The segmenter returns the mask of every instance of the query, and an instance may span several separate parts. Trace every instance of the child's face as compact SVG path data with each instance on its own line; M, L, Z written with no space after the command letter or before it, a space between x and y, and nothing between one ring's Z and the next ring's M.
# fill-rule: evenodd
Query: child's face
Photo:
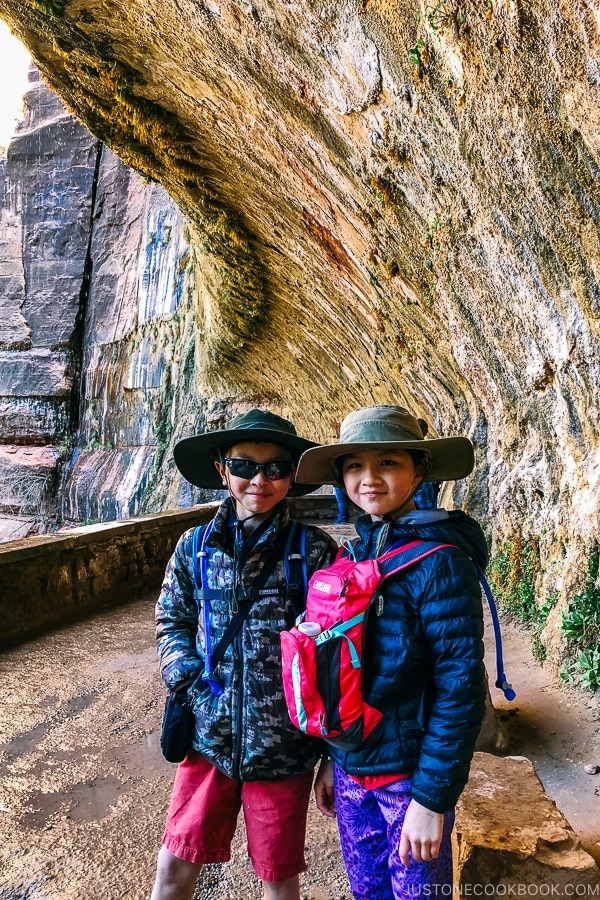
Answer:
M263 442L243 442L230 447L224 454L224 459L245 460L255 464L283 463L282 468L290 471L286 476L278 472L276 466L252 472L252 466L243 477L234 474L226 462L216 462L215 464L221 476L223 485L228 488L236 503L236 510L239 520L249 516L266 517L279 502L286 497L292 483L293 471L290 452L278 444ZM235 469L235 464L230 464Z
M415 509L412 497L424 474L416 470L414 460L406 450L372 449L345 456L342 463L342 475L345 489L351 501L365 512L378 517L386 515L396 518L405 513Z

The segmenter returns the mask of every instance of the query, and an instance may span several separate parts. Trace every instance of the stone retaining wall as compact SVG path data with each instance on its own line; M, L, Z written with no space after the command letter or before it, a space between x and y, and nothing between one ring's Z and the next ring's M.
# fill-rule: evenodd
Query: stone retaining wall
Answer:
M39 633L97 611L102 608L135 599L160 586L166 564L180 535L188 528L207 521L213 516L216 503L132 519L87 526L59 533L29 537L0 546L0 650L17 644ZM335 505L332 495L318 494L289 500L292 515L303 520L332 518Z

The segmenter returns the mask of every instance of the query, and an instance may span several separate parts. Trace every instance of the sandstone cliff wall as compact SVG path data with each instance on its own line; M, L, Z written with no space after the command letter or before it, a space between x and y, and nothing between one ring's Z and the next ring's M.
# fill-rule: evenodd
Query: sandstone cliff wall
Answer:
M187 390L164 391L157 446L170 448L181 429L234 401L274 403L316 438L330 439L333 425L350 407L367 402L403 401L432 422L432 433L467 433L477 446L477 471L456 492L455 500L484 520L522 600L534 591L537 608L550 608L545 643L558 633L561 608L580 589L598 554L600 480L599 408L600 126L600 24L593 0L480 0L322 2L154 0L105 0L0 0L0 9L70 109L124 161L165 187L188 223L189 277L183 342L168 336L164 372L188 373ZM166 497L170 474L156 454L152 497ZM90 433L109 434L112 419L95 414L88 384ZM108 398L111 384L97 382Z
M4 168L0 209L0 446L1 513L5 516L3 532L9 537L31 529L31 521L41 524L56 519L59 443L69 431L84 277L86 266L91 213L91 198L98 142L81 123L69 114L57 97L41 85L37 71L32 69L26 116L11 144Z
M152 504L153 491L159 491L161 466L180 393L190 398L192 409L199 405L188 386L194 372L190 252L186 226L174 202L158 184L150 183L122 163L73 116L31 68L25 119L19 126L1 168L0 207L0 539L13 540L26 534L91 521L108 521L132 516ZM172 504L190 505L193 494L179 479L163 488Z

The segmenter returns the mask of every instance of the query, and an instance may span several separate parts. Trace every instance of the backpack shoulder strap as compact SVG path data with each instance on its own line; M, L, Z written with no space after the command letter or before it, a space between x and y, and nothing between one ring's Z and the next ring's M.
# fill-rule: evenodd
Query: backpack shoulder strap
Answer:
M205 657L205 667L202 677L208 684L213 694L217 696L224 690L215 673L215 668L239 631L253 604L260 596L267 581L273 572L280 558L280 552L289 539L289 534L283 534L278 538L271 554L260 573L253 583L245 589L243 596L237 597L237 609L215 648L212 648L210 625L210 600L222 596L222 590L209 590L206 586L206 559L208 555L202 550L207 536L206 531L198 556L200 557L201 583L198 594L202 602L202 610L204 625Z
M394 546L376 560L384 579L403 569L416 563L435 552L444 548L457 546L452 544L421 540L416 540L403 544Z
M192 547L192 564L194 583L194 594L199 614L202 618L204 630L205 648L205 653L203 679L208 682L212 692L216 695L222 692L222 688L214 678L213 671L214 667L210 623L210 610L209 603L210 599L215 599L215 595L220 592L206 590L207 578L207 567L208 553L205 549L206 541L212 530L214 523L214 519L208 523L198 526L194 529Z
M206 555L204 549L206 539L212 529L212 519L211 522L197 526L194 530L192 538L192 567L195 591L194 595L197 600L200 599L198 593L202 588L206 580Z
M194 595L199 611L201 602L204 598L204 588L207 583L207 579L206 575L208 554L205 549L206 540L212 531L214 523L214 519L209 522L198 526L194 530L192 538L192 569L194 584Z
M380 557L378 561L383 577L386 578L395 573L443 548L450 548L461 549L457 545L449 543L437 543L433 541L417 540L405 544L393 547ZM503 653L501 632L499 619L495 602L489 585L482 570L474 562L480 583L487 599L494 630L496 657L496 669L497 675L495 686L501 690L509 702L515 699L516 693L507 679L504 669Z
M308 584L308 575L306 551L307 531L307 526L295 520L291 522L283 558L284 571L288 592L296 617L302 613L305 607Z

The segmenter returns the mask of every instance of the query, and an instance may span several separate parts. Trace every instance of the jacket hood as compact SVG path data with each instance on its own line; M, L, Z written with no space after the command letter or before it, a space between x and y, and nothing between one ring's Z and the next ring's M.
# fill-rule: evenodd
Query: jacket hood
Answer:
M368 550L369 554L374 551L383 552L383 547L404 539L409 540L419 539L443 542L457 545L480 569L485 570L489 559L489 553L484 533L478 522L460 509L447 512L445 516L439 516L444 510L436 509L431 511L431 517L423 510L419 516L408 515L395 520L373 520L367 515L360 516L356 523L356 530Z

